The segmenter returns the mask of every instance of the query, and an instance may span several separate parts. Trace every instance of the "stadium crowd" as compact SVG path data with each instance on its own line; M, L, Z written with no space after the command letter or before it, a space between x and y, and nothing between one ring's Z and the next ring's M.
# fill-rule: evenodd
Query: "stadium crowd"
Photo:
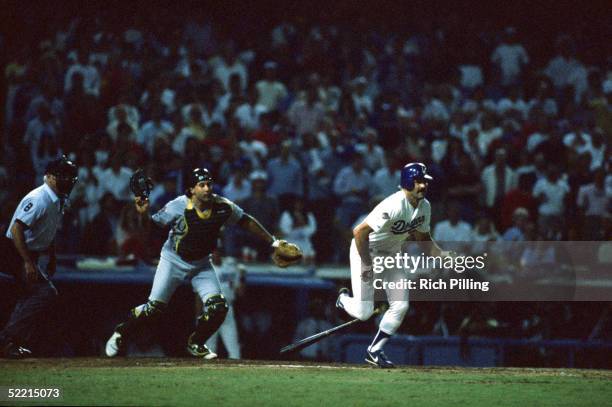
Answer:
M128 179L137 168L144 168L157 185L149 198L155 210L184 190L185 174L195 167L208 167L214 176L216 192L238 203L268 228L301 244L309 261L320 263L345 263L352 225L383 198L397 189L400 167L411 161L425 162L434 179L429 186L428 198L432 204L433 237L438 240L486 241L497 240L607 240L611 238L612 157L609 144L612 131L612 55L596 55L589 46L589 38L576 30L546 42L517 28L459 23L451 19L438 26L416 23L413 30L402 35L339 24L310 24L298 19L281 22L263 36L234 38L224 34L203 14L195 13L187 22L166 16L141 14L117 24L102 17L50 24L48 36L33 47L21 47L10 54L5 68L4 135L0 182L0 221L4 227L23 193L41 181L46 164L61 153L69 154L79 164L79 178L58 242L61 253L153 257L164 239L163 232L141 230L131 199ZM245 260L266 259L269 253L236 230L225 230L225 253Z
M142 166L154 177L157 185L150 198L154 208L160 208L181 190L185 172L200 165L212 169L219 193L245 206L269 228L303 241L310 257L325 262L344 260L330 242L349 238L352 224L382 198L397 189L400 166L411 161L424 161L435 178L428 195L433 206L434 238L441 240L543 239L600 240L610 237L610 200L612 184L609 138L612 128L612 72L609 65L593 66L580 61L584 45L568 35L559 35L553 45L556 53L541 65L530 59L530 43L515 28L465 33L458 39L453 25L398 36L375 32L359 33L333 25L306 26L283 21L262 38L241 43L215 35L215 27L200 14L183 25L165 25L139 18L124 26L108 25L100 18L89 21L74 19L32 49L22 48L6 66L5 131L2 208L12 208L22 189L40 181L47 163L62 152L74 155L80 166L80 182L72 197L73 216L65 224L65 253L147 255L135 227L128 182L133 171ZM235 232L228 231L226 245L229 255L263 258L266 254ZM469 40L469 47L456 49L459 39Z

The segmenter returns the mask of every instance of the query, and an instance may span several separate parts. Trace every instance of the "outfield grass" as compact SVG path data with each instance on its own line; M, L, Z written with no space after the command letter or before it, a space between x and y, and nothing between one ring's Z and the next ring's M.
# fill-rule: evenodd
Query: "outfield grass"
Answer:
M54 403L60 405L116 405L255 406L404 406L454 405L459 406L601 406L612 405L612 372L568 369L477 369L443 368L400 368L388 371L363 367L277 364L273 362L252 364L223 362L203 363L194 360L168 359L42 359L18 361L0 361L0 386L61 387L65 398ZM45 400L44 405L54 404Z

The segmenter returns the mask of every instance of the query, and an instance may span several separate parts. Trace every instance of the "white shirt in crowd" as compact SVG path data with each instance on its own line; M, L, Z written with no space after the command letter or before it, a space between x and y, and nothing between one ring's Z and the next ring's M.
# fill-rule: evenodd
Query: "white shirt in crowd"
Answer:
M353 167L350 165L341 169L334 181L333 189L336 194L344 199L345 194L348 200L357 200L352 195L352 191L366 191L371 187L372 179L368 170L364 168L360 173L356 173Z
M101 175L98 179L101 187L104 193L109 192L114 196L114 198L120 201L129 201L133 198L129 188L129 184L133 171L127 167L121 167L117 174L110 167L102 171Z
M80 73L83 77L83 86L86 93L97 97L99 94L101 83L100 75L96 67L92 65L83 65L79 63L75 63L68 68L65 75L64 84L64 92L67 93L71 91L73 86L72 81L73 75L76 73Z
M251 194L251 184L249 180L243 179L241 183L237 185L233 176L229 180L227 184L222 191L223 196L230 200L234 202L238 202L247 199Z
M472 227L467 222L459 220L455 226L447 219L436 224L434 228L433 235L434 240L444 242L463 242L472 240Z
M585 216L606 216L610 214L608 210L612 198L611 194L606 193L606 188L598 189L594 183L591 183L580 187L577 199L577 205L585 210Z
M224 59L220 59L218 63L214 68L214 75L223 85L225 90L229 90L229 78L234 74L238 74L240 78L241 82L241 87L243 91L245 90L248 82L248 73L246 68L244 64L239 60L235 59L233 64L228 66Z
M241 128L248 131L252 131L256 130L259 126L259 119L262 114L267 112L267 108L263 105L260 104L252 105L248 103L244 103L237 107L234 113L234 117L238 120Z
M460 65L459 68L461 76L460 82L462 87L469 89L473 89L481 86L484 82L482 70L478 65L467 65Z
M529 62L529 58L524 48L521 44L508 44L502 43L494 50L490 60L495 63L500 67L501 73L501 81L502 85L510 85L517 80L521 72L522 66L527 64Z
M538 210L540 215L551 216L557 216L562 214L564 209L564 199L566 194L569 193L570 189L568 184L564 177L560 177L556 182L552 183L549 181L547 177L543 177L535 183L533 191L533 196L537 198L540 194L544 194L545 198L545 202L541 203Z
M306 257L314 257L314 249L311 242L311 238L317 230L317 225L316 220L313 214L309 212L306 215L307 221L307 225L297 226L293 225L293 219L289 212L285 211L281 214L279 222L279 228L285 239L298 245L302 250Z
M276 110L279 104L288 94L286 87L281 81L275 81L261 80L256 83L256 87L259 95L258 104L263 105L268 111L272 111Z
M390 171L389 167L383 167L378 170L374 175L373 180L373 190L372 192L373 196L381 196L385 197L390 195L397 191L400 182L401 174L399 169L393 172Z
M138 132L136 140L138 144L140 144L151 156L153 153L156 140L161 139L170 140L170 135L174 132L174 128L171 122L162 120L158 123L152 120L145 123Z
M375 171L380 168L384 167L386 164L385 153L381 146L377 145L373 145L371 150L366 143L362 143L355 145L355 150L363 156L365 165L370 171Z

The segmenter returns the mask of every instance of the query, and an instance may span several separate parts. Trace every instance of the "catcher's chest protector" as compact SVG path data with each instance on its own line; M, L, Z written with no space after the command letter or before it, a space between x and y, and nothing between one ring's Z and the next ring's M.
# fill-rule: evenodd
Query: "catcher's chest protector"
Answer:
M215 202L210 209L200 212L195 207L185 209L183 216L178 220L173 228L173 240L175 251L179 254L181 258L187 261L192 261L199 260L207 256L215 249L220 229L227 220L232 215L232 208L226 203Z

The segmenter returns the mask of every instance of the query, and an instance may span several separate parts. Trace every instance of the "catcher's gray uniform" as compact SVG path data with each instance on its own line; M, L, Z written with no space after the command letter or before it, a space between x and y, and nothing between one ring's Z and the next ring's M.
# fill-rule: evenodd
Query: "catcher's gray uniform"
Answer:
M189 197L181 196L173 200L152 216L152 221L161 226L171 225L169 236L163 246L148 302L132 309L128 319L116 327L113 334L106 343L105 352L108 357L118 356L125 347L125 339L138 332L146 325L154 322L165 309L176 288L184 281L190 281L194 291L201 297L204 306L202 314L198 317L195 332L189 337L187 351L193 355L207 360L218 356L204 345L205 341L217 330L224 320L228 311L228 304L221 292L219 281L212 267L209 254L215 249L221 227L227 224L235 224L242 218L244 213L242 209L227 199L212 194L212 201L206 210L202 211L196 208Z
M209 255L216 246L220 228L224 225L233 225L243 216L243 210L237 205L225 198L214 195L212 209L201 212L194 207L190 199L186 196L181 196L168 203L158 212L152 216L152 221L161 226L172 225L168 238L162 247L160 259L149 298L150 301L160 301L167 304L177 287L184 281L190 279L194 291L199 295L203 302L211 295L221 293L219 282L210 262Z

